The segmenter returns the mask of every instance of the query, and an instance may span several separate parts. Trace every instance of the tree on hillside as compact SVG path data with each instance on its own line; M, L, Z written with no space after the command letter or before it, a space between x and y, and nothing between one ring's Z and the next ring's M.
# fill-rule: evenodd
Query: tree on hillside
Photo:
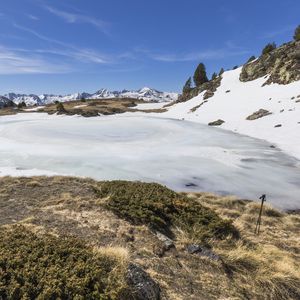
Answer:
M256 57L255 56L251 56L248 60L247 63L249 63L256 59Z
M26 107L26 103L24 101L22 102L21 102L17 105L18 109L21 109Z
M273 41L273 43L270 43L265 46L262 51L263 56L264 55L269 53L276 49L276 45Z
M216 79L218 75L217 75L215 71L212 75L212 79L211 77L212 80Z
M219 74L220 77L224 72L224 69L222 68L221 67Z
M191 91L192 87L191 88L192 82L192 81L191 77L189 77L185 84L183 88L183 94L187 94Z
M196 87L198 87L204 83L209 81L207 77L205 65L202 63L200 63L196 69L193 77L194 81Z
M294 38L295 41L300 41L300 24L296 29L295 31Z
M56 104L56 108L57 112L62 112L60 113L66 112L66 111L64 107L63 103L59 102Z

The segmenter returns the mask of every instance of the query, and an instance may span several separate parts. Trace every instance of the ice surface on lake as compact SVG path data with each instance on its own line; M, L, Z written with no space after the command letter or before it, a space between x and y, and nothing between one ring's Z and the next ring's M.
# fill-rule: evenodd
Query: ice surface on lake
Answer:
M279 207L294 208L300 206L300 174L299 161L270 146L266 142L222 130L191 122L150 117L120 116L101 117L91 118L59 116L49 116L45 114L31 113L0 117L0 176L6 175L27 176L42 174L56 174L86 176L101 180L121 179L163 183L174 190L207 191L223 194L234 194L244 198L257 199L262 193L266 193L270 202Z

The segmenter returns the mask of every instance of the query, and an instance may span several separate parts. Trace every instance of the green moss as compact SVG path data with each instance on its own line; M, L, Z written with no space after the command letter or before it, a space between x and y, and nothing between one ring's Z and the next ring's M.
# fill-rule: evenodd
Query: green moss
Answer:
M85 246L82 242L72 238L59 238L48 235L39 237L27 230L21 226L17 226L12 229L0 229L0 299L119 299L124 290L124 286L122 286L125 271L118 261L112 257L107 256L95 253L92 249Z
M98 196L102 198L108 198L104 205L108 209L112 211L118 216L127 220L136 225L146 225L153 229L164 233L172 237L172 227L177 226L186 232L192 237L204 241L210 238L217 238L221 239L229 235L237 237L238 232L230 221L221 219L216 213L197 202L156 183L149 183L118 181L102 182L95 190Z

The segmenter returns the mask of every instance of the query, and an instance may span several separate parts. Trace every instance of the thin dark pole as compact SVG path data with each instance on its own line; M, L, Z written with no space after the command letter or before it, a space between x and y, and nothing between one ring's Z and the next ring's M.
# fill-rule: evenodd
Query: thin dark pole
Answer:
M260 231L261 219L263 209L263 205L266 200L266 196L264 193L259 199L263 200L261 201L261 205L258 219L256 224L255 233L255 234L259 235Z

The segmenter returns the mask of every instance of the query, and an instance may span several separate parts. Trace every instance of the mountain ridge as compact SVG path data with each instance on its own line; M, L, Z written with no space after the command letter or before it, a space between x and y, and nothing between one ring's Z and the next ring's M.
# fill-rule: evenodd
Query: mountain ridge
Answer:
M138 90L131 90L113 91L103 88L99 90L94 93L80 92L65 95L45 94L38 95L34 94L8 93L2 96L3 101L1 101L0 97L0 102L5 102L9 100L16 104L24 102L27 106L40 105L44 105L52 103L56 101L63 102L84 99L96 99L119 98L133 98L140 99L151 102L165 102L174 101L178 99L178 94L170 92L162 92L148 87L144 87Z

